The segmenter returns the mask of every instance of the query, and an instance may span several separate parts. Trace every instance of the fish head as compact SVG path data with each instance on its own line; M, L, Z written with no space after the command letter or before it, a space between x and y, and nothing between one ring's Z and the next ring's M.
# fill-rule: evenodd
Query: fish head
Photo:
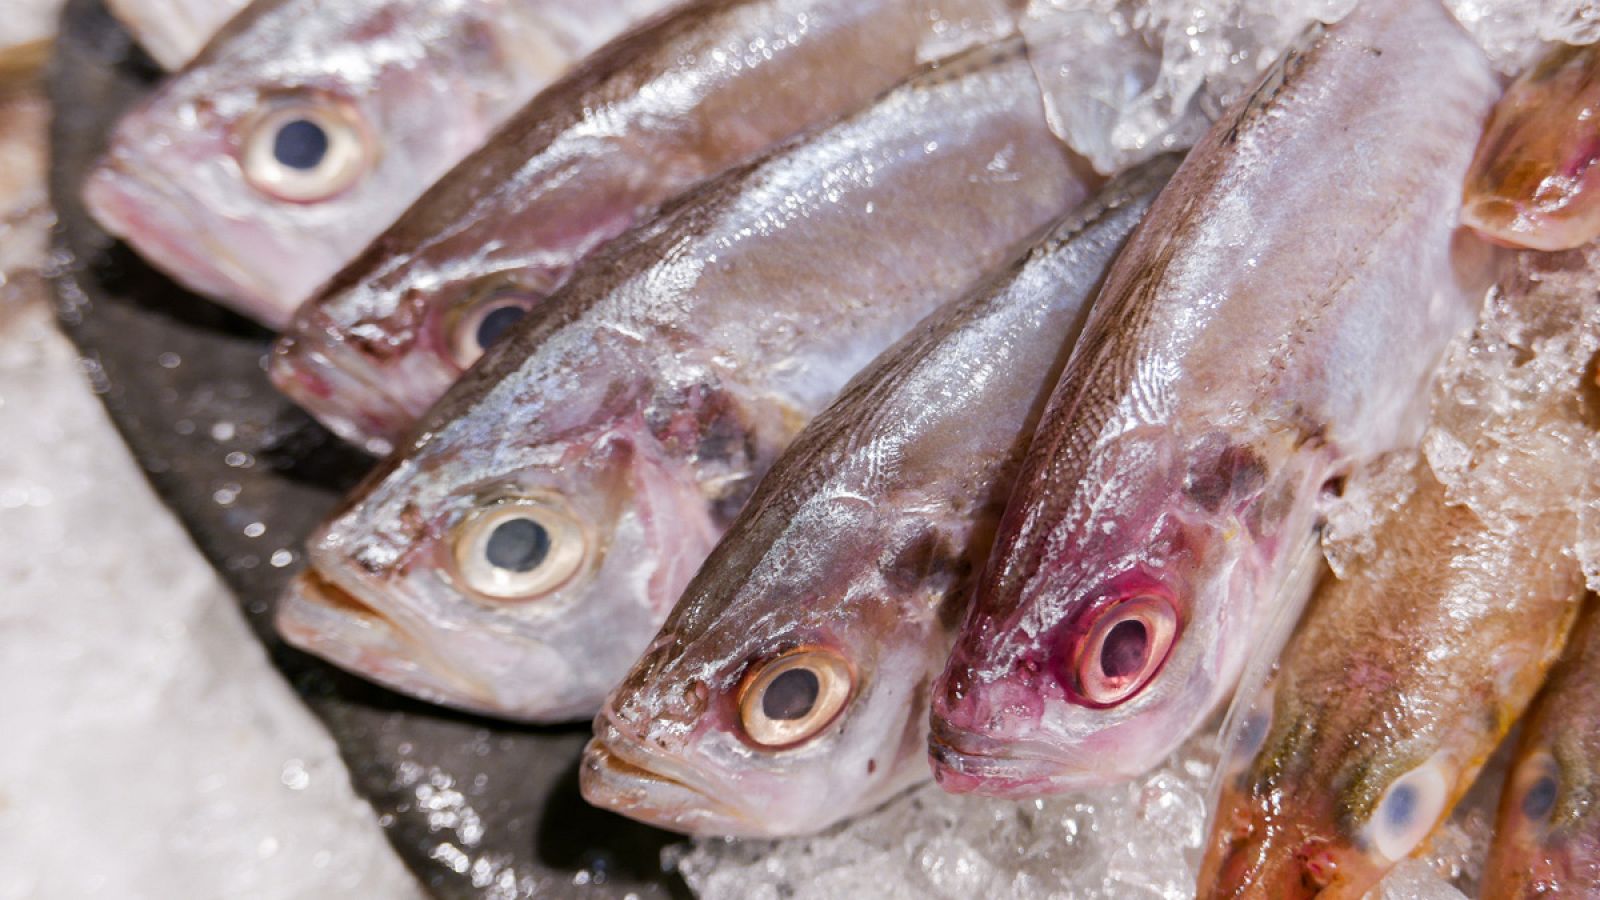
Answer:
M491 29L442 20L419 29L418 11L403 3L373 5L304 18L300 4L276 4L233 27L239 29L167 82L118 123L83 189L88 208L101 223L190 288L229 302L272 327L282 327L301 301L407 206L417 192L473 147L492 124L493 111L478 83L503 62ZM441 66L435 58L451 43L465 42L458 65ZM304 22L273 21L299 12Z
M1393 694L1392 671L1357 660L1342 669L1340 684L1299 684L1294 670L1280 669L1239 714L1240 727L1228 736L1217 776L1220 788L1197 884L1200 899L1363 897L1395 864L1416 852L1446 817L1476 770L1467 738L1475 726L1453 717L1448 700L1416 696L1400 700L1415 717L1386 708L1364 708L1359 700ZM1314 653L1310 648L1291 645L1285 653Z
M1485 130L1466 182L1462 220L1490 240L1511 246L1550 251L1579 247L1600 235L1600 121L1600 52L1594 47L1560 46L1535 65L1508 89Z
M592 716L609 689L643 649L718 534L699 484L661 451L630 406L624 385L598 380L544 404L535 397L520 405L497 393L486 402L496 415L468 414L423 433L404 455L393 457L309 543L309 567L279 604L277 627L291 643L401 692L472 711L525 721L564 721Z
M1495 835L1484 879L1483 896L1529 900L1540 897L1591 893L1600 885L1600 830L1594 825L1596 783L1592 758L1579 747L1568 748L1541 741L1525 744L1503 788Z
M836 497L819 508L769 514L784 521L782 537L752 550L735 543L760 529L737 526L695 580L653 644L609 698L595 724L595 736L585 753L580 784L588 801L654 825L692 834L773 837L813 833L873 807L926 775L925 752L928 688L944 657L955 619L944 606L939 575L929 576L929 536L881 530L871 503Z
M382 454L471 366L559 287L567 267L541 264L498 266L487 273L427 239L414 240L409 216L374 243L301 308L273 350L268 373L279 388L338 435ZM465 238L453 233L438 239L453 247Z
M1065 508L1011 508L969 617L934 694L931 754L939 783L948 790L1016 797L1078 789L1133 777L1158 763L1213 713L1256 646L1258 625L1285 579L1285 566L1312 538L1307 458L1280 434L1245 443L1218 431L1187 439L1174 429L1152 426L1127 430L1096 447L1078 473L1046 472L1043 479L1080 479ZM1030 557L1014 552L1025 540L1038 550Z

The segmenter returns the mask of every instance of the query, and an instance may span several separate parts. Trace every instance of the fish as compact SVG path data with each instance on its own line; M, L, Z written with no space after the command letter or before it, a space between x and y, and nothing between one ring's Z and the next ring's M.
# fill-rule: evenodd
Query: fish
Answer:
M1600 897L1600 805L1594 800L1600 777L1595 761L1600 760L1600 630L1592 594L1563 655L1524 721L1523 730L1502 796L1483 877L1481 896L1514 900L1561 896Z
M125 27L156 63L170 71L179 69L199 54L208 41L224 27L228 21L248 6L251 0L106 0L107 8Z
M703 836L775 837L814 833L878 804L930 775L925 759L928 688L942 667L1032 429L1077 335L1105 268L1177 163L1166 156L1114 182L1044 237L1027 256L966 297L948 303L852 379L839 398L805 428L776 463L682 596L648 651L611 695L598 718L580 770L580 786L588 802L661 827Z
M1585 388L1600 341L1600 249L1555 260L1529 251L1510 263L1473 335L1455 346L1436 390L1429 432L1405 475L1377 491L1379 515L1366 524L1371 545L1343 563L1343 577L1325 582L1271 677L1251 705L1221 766L1221 791L1199 880L1199 898L1361 898L1394 864L1425 847L1515 721L1523 714L1560 653L1586 596L1583 567L1574 552L1584 514L1600 496L1600 444Z
M1027 239L1092 193L1098 179L1051 134L1023 47L1009 40L948 61L822 133L790 143L686 196L597 256L454 385L341 512L317 531L308 544L309 569L291 586L275 613L278 629L291 643L406 694L494 716L540 722L590 718L647 646L681 592L779 453L858 371L928 314L1022 252Z
M1464 187L1463 221L1485 237L1503 245L1551 251L1578 248L1600 236L1600 207L1589 199L1600 182L1600 126L1600 46L1557 45L1513 82L1495 109Z
M1188 157L1116 262L1035 436L961 634L934 692L930 752L939 785L950 791L1022 797L1113 783L1145 771L1173 751L1219 705L1282 610L1302 604L1311 584L1301 574L1330 495L1354 464L1414 442L1421 434L1429 381L1450 340L1475 320L1487 263L1470 237L1456 240L1461 181L1498 85L1481 51L1436 0L1365 2L1334 26L1313 26L1267 71L1254 93L1219 119Z
M667 0L260 0L225 25L200 55L119 120L81 190L87 209L101 225L182 284L274 329L282 329L300 303L383 231L433 182L490 137L493 130L591 51L632 23L629 16L668 5Z
M563 283L580 260L639 222L662 203L719 173L749 161L786 138L832 122L868 103L942 54L998 39L1014 28L1016 0L726 0L690 6L659 26L618 43L531 103L484 148L439 183L297 314L273 354L270 372L278 387L338 434L380 455L497 339Z

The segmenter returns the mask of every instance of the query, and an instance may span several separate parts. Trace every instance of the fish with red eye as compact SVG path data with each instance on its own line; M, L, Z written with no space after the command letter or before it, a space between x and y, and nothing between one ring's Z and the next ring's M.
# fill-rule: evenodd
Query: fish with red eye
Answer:
M1134 777L1167 757L1219 707L1255 655L1269 652L1310 592L1319 524L1338 476L1421 438L1430 382L1447 345L1474 322L1486 285L1474 283L1487 247L1456 235L1462 180L1499 85L1482 51L1438 0L1366 0L1335 25L1310 29L1196 145L1109 271L1089 321L1035 432L971 608L933 699L931 753L940 783L952 790L1011 796L1080 789Z

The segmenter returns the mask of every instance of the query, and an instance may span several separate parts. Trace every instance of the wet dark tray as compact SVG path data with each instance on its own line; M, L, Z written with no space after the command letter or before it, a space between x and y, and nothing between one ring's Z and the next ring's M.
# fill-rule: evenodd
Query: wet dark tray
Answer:
M119 113L152 87L160 72L143 57L98 0L73 0L67 5L57 53L49 69L55 155L51 186L61 221L55 240L63 261L53 277L63 325L81 350L87 372L143 470L241 600L248 619L282 672L337 740L358 792L369 800L394 846L423 883L438 897L687 897L682 881L660 867L661 852L675 837L586 806L577 792L576 761L589 729L517 727L431 708L361 682L285 646L271 631L269 617L275 595L301 564L302 538L372 461L334 440L272 390L262 368L269 333L177 287L95 226L79 202L77 188Z

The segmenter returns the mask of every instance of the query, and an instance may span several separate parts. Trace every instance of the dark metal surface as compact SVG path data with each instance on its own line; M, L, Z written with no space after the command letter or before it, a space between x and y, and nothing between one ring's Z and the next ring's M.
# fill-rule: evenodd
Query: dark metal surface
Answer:
M84 366L145 473L241 599L248 618L281 670L337 740L358 792L368 799L391 840L425 886L439 897L663 897L688 895L680 881L660 868L661 852L675 837L590 808L579 798L575 766L588 727L549 729L518 727L434 709L363 683L284 646L270 630L272 599L300 565L302 538L372 461L339 444L272 390L261 365L271 337L265 331L173 285L101 231L83 211L77 188L119 112L148 90L159 76L97 0L71 0L48 77L54 106L52 190L61 224L55 238L61 261L53 276L63 324L84 355Z

